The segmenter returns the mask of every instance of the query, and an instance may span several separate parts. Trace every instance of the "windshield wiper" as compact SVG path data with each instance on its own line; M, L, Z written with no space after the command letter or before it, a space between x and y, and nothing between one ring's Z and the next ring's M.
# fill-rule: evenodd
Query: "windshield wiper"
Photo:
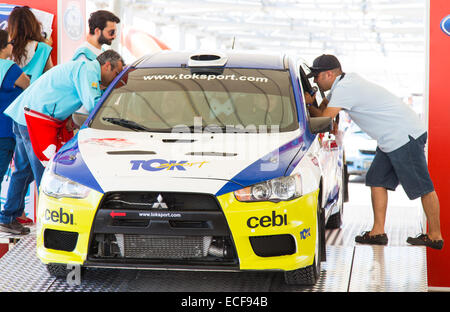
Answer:
M218 127L225 133L258 133L258 131L255 126L255 128L248 128L232 126L233 125L228 125L224 127Z
M145 126L130 120L123 119L123 118L103 117L103 120L112 124L117 125L136 131L143 131L152 132L152 129L149 128Z
M252 129L252 128L237 127L229 125L225 126L220 126L216 125L206 126L201 125L189 126L179 125L181 126L175 126L172 128L174 133L175 132L179 132L183 133L185 129L187 129L192 133L202 133L205 131L209 133L258 133L258 130L256 128Z

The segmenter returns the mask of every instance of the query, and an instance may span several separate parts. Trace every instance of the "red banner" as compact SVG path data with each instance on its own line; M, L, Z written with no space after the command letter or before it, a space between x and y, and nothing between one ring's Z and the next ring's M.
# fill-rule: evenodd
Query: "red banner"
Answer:
M450 257L450 209L450 193L447 188L449 184L450 170L450 163L447 158L450 153L450 141L448 133L450 122L449 106L450 102L448 93L449 85L448 74L450 70L450 26L448 21L450 13L450 1L446 0L430 0L429 31L429 77L428 81L429 93L429 129L428 158L430 173L440 201L440 214L441 230L445 242L443 250L439 251L427 249L427 261L428 281L429 287L450 287L450 270L447 262Z

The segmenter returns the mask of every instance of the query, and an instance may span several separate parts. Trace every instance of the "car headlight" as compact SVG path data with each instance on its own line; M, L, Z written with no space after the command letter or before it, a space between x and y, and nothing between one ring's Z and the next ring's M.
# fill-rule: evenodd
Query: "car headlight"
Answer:
M290 200L302 196L302 182L300 174L296 174L291 176L277 178L247 187L234 192L235 197L239 201L245 202L266 201L272 201L276 202Z
M51 197L58 198L74 198L79 199L86 198L90 192L90 188L69 179L56 174L54 171L53 166L54 162L50 161L44 173L42 178L40 187L42 192Z

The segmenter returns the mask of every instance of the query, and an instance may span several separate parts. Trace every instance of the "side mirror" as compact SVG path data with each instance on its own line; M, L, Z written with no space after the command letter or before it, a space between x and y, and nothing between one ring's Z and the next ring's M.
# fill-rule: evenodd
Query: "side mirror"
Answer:
M315 134L329 132L333 130L333 123L331 118L329 117L311 117L310 120L310 127L311 133Z
M87 119L89 115L84 114L77 112L76 112L72 114L72 119L76 126L79 128L82 126Z

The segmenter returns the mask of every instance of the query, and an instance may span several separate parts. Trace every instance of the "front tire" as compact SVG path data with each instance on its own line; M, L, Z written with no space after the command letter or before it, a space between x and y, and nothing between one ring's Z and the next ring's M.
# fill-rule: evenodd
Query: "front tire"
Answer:
M50 275L57 278L66 278L68 273L71 272L67 269L67 265L65 264L57 264L51 263L46 265L47 270Z
M317 282L320 270L320 260L318 263L318 271L317 268L317 262L315 257L313 265L303 268L291 271L285 271L285 280L286 284L291 285L313 286Z
M322 238L324 237L323 232L324 234L323 218L321 218L321 214L319 206L317 210L316 225L316 238L314 259L312 265L306 267L291 271L285 271L284 274L285 279L285 283L289 285L298 285L311 286L315 285L320 276L321 263L322 255L321 255L324 251Z
M46 267L48 272L52 277L59 278L67 278L69 273L75 273L75 267L67 264L53 263L48 263L50 264L46 264ZM80 275L84 274L85 269L86 268L82 266L78 268L78 271Z

